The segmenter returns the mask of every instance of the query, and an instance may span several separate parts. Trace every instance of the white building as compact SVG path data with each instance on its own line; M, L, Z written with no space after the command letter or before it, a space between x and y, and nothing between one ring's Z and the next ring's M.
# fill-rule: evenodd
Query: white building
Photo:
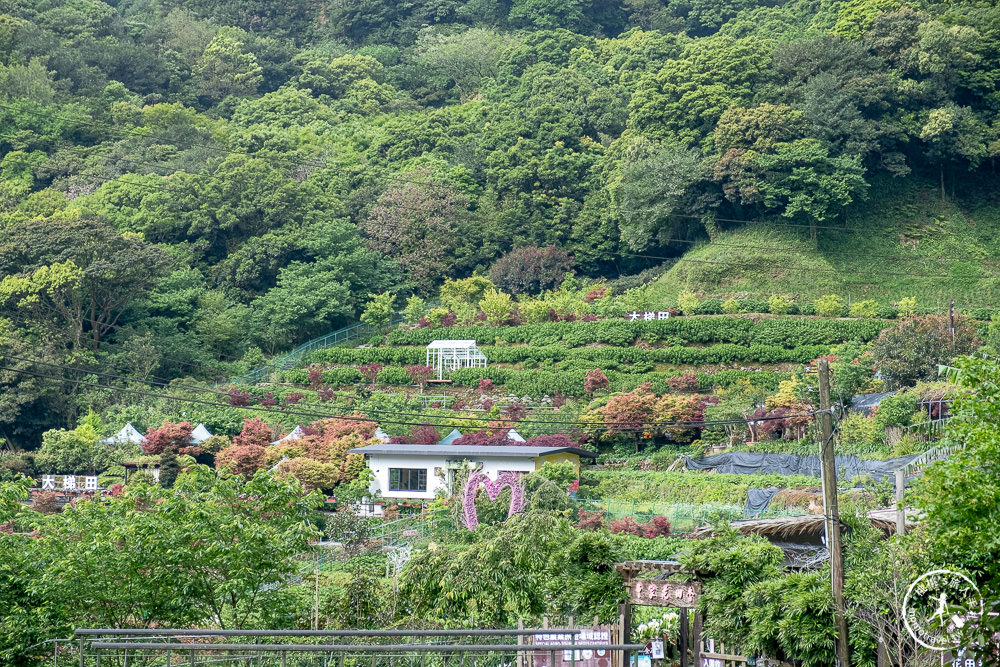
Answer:
M508 446L384 444L375 444L350 450L350 452L365 455L367 465L375 474L369 490L373 494L380 494L383 498L433 499L438 491L450 495L457 471L470 467L481 471L494 480L500 472L510 471L527 473L534 471L547 462L570 461L579 473L580 458L597 458L594 453L575 447Z

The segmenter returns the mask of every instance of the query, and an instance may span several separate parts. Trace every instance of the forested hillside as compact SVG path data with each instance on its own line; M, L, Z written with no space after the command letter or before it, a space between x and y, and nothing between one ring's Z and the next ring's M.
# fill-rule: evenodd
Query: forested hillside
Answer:
M617 294L653 281L644 298L651 309L673 307L684 289L704 298L842 295L892 301L916 295L918 309L958 296L962 307L1000 307L1000 206L994 162L1000 150L1000 9L991 0L471 0L292 0L0 0L0 431L14 442L34 446L45 429L67 425L110 400L101 390L81 390L67 364L130 379L135 392L182 377L214 381L248 370L274 354L356 320L375 294L435 298L444 279L497 272L516 275L523 258L542 256L577 275L576 289L596 281ZM521 291L553 287L537 281Z

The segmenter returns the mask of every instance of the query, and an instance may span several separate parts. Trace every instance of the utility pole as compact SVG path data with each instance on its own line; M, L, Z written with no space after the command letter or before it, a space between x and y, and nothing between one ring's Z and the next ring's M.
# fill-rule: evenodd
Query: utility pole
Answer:
M839 667L849 667L848 649L844 597L844 580L840 525L837 492L837 476L833 440L832 411L830 397L830 377L829 364L826 359L821 359L819 365L819 383L820 419L822 438L820 452L823 486L826 539L831 561L832 590L835 606L835 621L837 632L836 651Z

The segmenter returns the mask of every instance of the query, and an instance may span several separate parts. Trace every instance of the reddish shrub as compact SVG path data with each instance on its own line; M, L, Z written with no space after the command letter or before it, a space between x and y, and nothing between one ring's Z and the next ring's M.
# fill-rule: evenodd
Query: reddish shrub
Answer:
M265 397L260 400L260 405L267 407L274 407L277 403L272 393L268 391L269 392L265 392Z
M401 436L392 436L389 443L398 444L419 444L424 445L435 444L441 440L441 435L431 424L422 424L411 429L409 434Z
M142 444L142 451L148 455L158 455L169 449L179 453L187 453L191 446L191 435L194 427L187 421L176 423L165 420L160 428L148 430Z
M509 439L507 430L492 431L488 429L484 429L476 432L464 434L459 438L454 441L453 445L494 446L509 446L515 443Z
M317 398L320 402L324 403L329 402L336 399L336 397L333 389L329 387L323 387L317 390Z
M249 406L251 401L252 396L248 393L237 389L233 389L228 393L230 404L231 406L242 407Z
M610 384L609 380L600 368L586 371L584 382L584 387L585 393L590 394L602 389L606 389Z
M59 493L55 491L44 491L32 495L32 507L34 510L44 514L54 514L60 512L61 508L59 504Z
M376 380L379 373L383 368L382 363L372 363L359 366L358 369L362 376L369 381L370 385L374 388L376 384Z
M587 512L581 507L578 514L579 519L576 528L583 530L599 530L605 526L605 511L601 510L594 512Z
M244 421L240 434L234 437L233 442L233 446L241 447L252 446L266 447L273 441L275 433L273 429L269 426L260 418L252 418Z
M478 382L477 389L480 393L483 393L492 391L496 388L493 382L490 378L480 378Z
M627 533L642 537L646 537L646 532L645 527L637 522L631 517L626 517L619 520L611 521L608 526L611 533L615 534L620 533Z
M289 405L293 405L301 401L306 396L300 392L291 392L284 397L285 403Z
M265 447L258 445L239 445L235 444L220 451L215 457L215 464L217 468L230 467L234 473L247 477L251 477L265 466L267 455Z
M311 367L308 373L308 379L311 389L317 390L323 385L323 371L317 367Z
M558 448L567 447L577 447L579 444L566 434L561 433L557 434L535 436L527 439L523 444L527 446L558 447Z
M565 396L560 391L556 391L552 397L552 403L553 407L560 408L566 404L567 400Z
M670 377L665 380L672 391L685 391L690 392L698 390L698 380L697 375L693 372L685 372L680 376Z
M449 327L454 326L457 320L457 315L453 312L449 312L441 318L441 327Z
M434 369L425 365L409 365L404 368L413 381L420 389L422 391L434 373Z
M523 420L527 415L527 407L518 402L513 402L500 409L503 416L510 420L517 421Z
M590 313L582 315L584 316L580 319L584 322L593 322L599 319L597 315Z
M602 299L606 297L608 293L608 289L609 288L605 287L592 288L584 298L585 303L591 303L594 301Z
M670 533L671 523L664 517L654 517L645 525L646 535L647 538L653 538L661 536L668 536Z

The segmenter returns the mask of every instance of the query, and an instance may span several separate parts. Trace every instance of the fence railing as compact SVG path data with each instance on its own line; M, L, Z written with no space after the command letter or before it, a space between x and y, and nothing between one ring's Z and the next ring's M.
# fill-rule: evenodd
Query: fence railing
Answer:
M232 379L229 383L236 384L256 384L276 370L287 370L300 363L303 357L314 351L380 332L403 321L402 315L397 313L393 317L388 325L381 327L376 327L360 322L313 339L302 344L285 354L274 358L267 364L247 372Z
M965 447L961 444L947 444L930 449L925 452L909 463L900 468L905 476L909 476L913 474L918 470L932 463L948 458L958 451Z
M294 631L212 630L130 630L83 629L76 632L73 640L60 645L54 656L53 665L71 667L209 667L440 667L552 667L560 664L565 667L588 667L591 658L598 654L614 659L608 662L619 666L627 664L627 653L642 649L639 644L592 643L582 629L377 630L308 630ZM553 632L559 632L560 642L552 643L535 639L550 639Z

